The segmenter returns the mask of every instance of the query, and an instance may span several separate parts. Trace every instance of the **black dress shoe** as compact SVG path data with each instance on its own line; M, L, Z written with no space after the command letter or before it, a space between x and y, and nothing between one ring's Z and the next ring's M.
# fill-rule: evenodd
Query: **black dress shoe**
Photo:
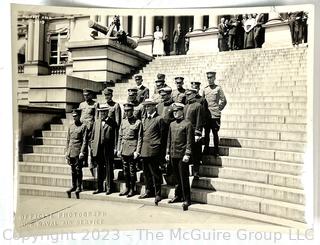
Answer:
M127 198L129 198L135 195L135 191L131 190L130 190L127 196Z
M71 187L73 188L68 189L66 192L68 196L68 198L71 198L71 192L75 191L76 189L76 187Z
M161 200L161 197L160 196L156 196L155 199L155 205L158 206L158 204Z
M128 195L129 191L129 189L125 189L125 190L119 193L119 196L123 196Z
M145 193L145 194L140 195L138 198L138 199L142 199L154 197L153 195Z
M103 190L97 190L92 193L94 194L98 194L103 192Z
M185 203L184 201L182 205L183 211L187 211L189 206L192 204L189 202L185 201Z
M168 203L172 203L181 202L181 198L176 196L175 197L168 201Z
M109 195L113 193L111 189L110 189L106 191L106 195Z
M199 176L200 177L198 173L194 173L194 175L193 175L195 180L199 180Z

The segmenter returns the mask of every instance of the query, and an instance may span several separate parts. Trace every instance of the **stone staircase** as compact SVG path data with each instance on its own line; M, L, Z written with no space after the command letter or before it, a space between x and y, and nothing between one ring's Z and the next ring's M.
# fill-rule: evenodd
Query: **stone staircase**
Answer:
M203 156L200 172L202 177L197 181L190 177L192 200L198 204L191 205L190 209L209 213L216 212L292 227L305 227L305 195L302 177L304 170L304 153L306 145L307 83L306 65L307 48L286 48L282 49L259 49L201 55L162 57L156 59L139 72L143 77L145 85L149 87L152 94L156 73L165 73L167 83L174 88L174 76L184 76L186 86L191 80L202 81L202 88L207 84L205 71L216 70L218 74L218 83L224 88L228 103L223 113L220 134L220 158L215 158L210 155ZM36 135L33 142L28 146L19 165L20 194L66 197L65 191L71 184L70 170L63 157L67 125L70 121L70 114L66 119L62 119L60 123L51 124L49 128ZM116 193L109 196L101 195L91 195L96 183L90 176L88 169L84 169L86 191L82 192L80 198L126 201L144 203L153 206L153 200L139 200L136 196L131 198L121 197ZM132 78L125 83L118 83L114 88L114 99L122 103L126 101L128 87L135 84ZM115 180L118 191L124 188L120 159L116 163ZM172 186L163 184L163 198L171 198L175 194ZM142 174L138 172L138 191L143 191ZM168 205L164 199L160 206L181 208L181 204ZM97 100L103 100L101 95Z

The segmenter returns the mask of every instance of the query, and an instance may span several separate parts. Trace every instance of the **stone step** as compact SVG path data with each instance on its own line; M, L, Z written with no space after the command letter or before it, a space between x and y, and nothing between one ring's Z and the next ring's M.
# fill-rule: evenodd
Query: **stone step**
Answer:
M231 122L227 120L223 119L223 121L221 125L221 128L228 129L245 129L264 130L268 130L284 132L306 132L306 124L296 124L276 123L261 123L263 122L256 123L233 121Z
M231 114L236 115L234 114L251 115L263 115L267 116L269 115L282 116L280 115L289 116L305 116L307 115L307 111L303 109L261 109L263 108L257 109L249 109L235 108L231 108L227 106L226 107L223 111L222 114Z
M301 152L302 154L305 150L307 144L299 142L283 141L273 140L257 139L237 138L226 137L221 134L220 135L220 140L219 144L222 146L241 147L247 148L262 149L280 150L285 151Z
M61 146L65 146L66 144L66 138L61 138L45 137L35 137L35 144L40 145L50 145Z
M239 168L264 171L275 173L278 173L294 175L298 176L303 174L304 165L300 163L296 163L281 161L272 160L256 159L239 157L229 156L221 156L217 158L213 156L207 155L202 156L202 161L203 165L207 165L227 167L234 168Z
M262 115L248 115L230 114L230 113L226 115L224 113L222 116L222 124L229 121L232 122L240 122L247 123L245 122L258 123L284 123L291 124L289 123L298 124L306 124L306 117L300 116L288 116Z
M278 217L282 217L287 218L301 222L305 222L304 212L305 210L303 205L289 203L287 202L278 201L257 197L238 194L225 192L221 191L206 191L199 189L194 188L192 194L192 199L200 202L201 201L205 200L205 204L214 205L248 211L256 213L262 213Z
M25 146L26 150L26 152L28 152L40 154L49 154L60 155L64 156L65 152L65 146L61 146L47 145L34 145L32 146Z
M198 211L208 213L217 213L261 221L265 222L289 227L306 228L303 220L297 222L293 220L299 215L293 215L291 207L296 207L292 204L282 203L278 201L275 203L265 199L256 199L259 201L266 203L270 203L270 205L261 205L260 213L256 213L251 211L240 210L238 207L232 208L226 206L226 204L220 205L201 204L193 203L189 208L190 211ZM21 195L26 195L41 196L67 198L66 192L66 188L60 187L19 184L19 190ZM103 193L96 195L92 195L92 191L84 191L79 194L81 199L127 202L136 203L147 205L154 206L154 198L138 199L138 195L128 198L124 196L120 197L117 192L107 196ZM231 205L238 204L244 207L250 208L252 204L248 205L244 203L247 198L248 197L234 194L227 193L227 198L220 199L220 198L207 198L208 195L212 193L213 197L216 192L210 192L204 190L193 188L191 193L192 199L196 198L210 201L211 203L229 199L228 203ZM181 209L181 203L169 204L167 203L169 199L164 199L159 203L159 207L168 207ZM302 206L297 206L296 210L301 210ZM230 199L238 197L239 201L234 202L235 199ZM281 208L280 210L276 208L277 204ZM215 195L223 196L223 193ZM74 193L71 198L75 198ZM284 219L279 217L284 216Z
M237 96L232 96L229 98L228 99L228 103L231 102L240 102L238 103L245 102L278 102L297 103L295 102L306 103L307 101L307 97L303 96L296 97L290 96L267 96L263 97L255 96L239 96L235 95Z
M242 194L243 195L253 196L286 202L303 205L305 202L304 190L301 190L287 187L273 186L266 184L244 181L240 180L236 180L217 178L206 177L202 177L198 180L194 179L192 183L192 187L204 189Z
M244 158L256 159L271 160L281 161L288 162L303 163L304 159L304 154L302 153L286 151L269 150L263 149L256 149L248 148L240 147L242 148L236 147L230 147L222 146L220 147L219 148L219 154L222 156L228 156ZM212 155L212 152L213 149L210 149Z
M307 105L306 104L306 103L295 102L295 103L275 102L240 102L242 103L236 102L228 102L228 107L232 108L247 109L254 109L261 108L263 109L267 108L274 109L302 109L306 110Z
M71 167L67 164L57 164L30 162L19 162L18 164L19 170L20 172L35 173L40 173L56 175L65 175L70 176L71 172ZM83 177L88 178L92 177L91 173L89 169L89 168L84 167L86 168L83 168Z
M51 131L53 130L49 131L43 130L41 133L42 136L45 137L61 138L67 138L67 131Z
M301 177L293 175L287 174L282 174L264 171L237 168L227 167L223 167L208 165L201 165L199 170L200 176L209 177L216 177L220 178L227 179L241 180L251 182L262 183L271 185L280 186L298 189L303 189L303 185L301 179Z
M295 141L301 142L305 142L306 140L306 133L300 132L284 132L261 130L246 129L241 129L221 128L219 132L221 136L222 135L225 137L232 137L236 136L240 138L262 139L273 140Z

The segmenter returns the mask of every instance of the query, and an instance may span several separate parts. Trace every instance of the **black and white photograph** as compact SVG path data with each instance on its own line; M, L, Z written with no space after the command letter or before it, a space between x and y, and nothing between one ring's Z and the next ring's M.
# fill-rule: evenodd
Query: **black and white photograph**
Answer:
M240 240L271 240L275 242L280 239L313 241L314 208L315 169L314 156L314 83L314 44L315 6L311 4L279 4L271 0L269 5L260 6L161 8L72 7L11 4L12 70L14 137L14 196L15 200L14 231L2 234L5 238L82 233L82 239L119 241L121 232L131 230L136 231L135 235L121 243L159 241L153 230L167 230L170 241L196 240L223 241L228 234ZM227 233L219 234L219 228Z

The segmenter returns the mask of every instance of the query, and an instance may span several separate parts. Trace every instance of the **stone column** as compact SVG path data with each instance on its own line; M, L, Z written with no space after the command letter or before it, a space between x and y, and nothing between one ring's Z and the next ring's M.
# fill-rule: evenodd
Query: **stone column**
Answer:
M145 33L145 37L152 36L153 36L154 28L154 17L152 16L146 16L146 20L145 27L146 28Z
M209 29L213 29L217 28L218 24L218 16L214 14L210 14L209 17Z
M203 16L201 15L195 15L194 18L194 24L193 31L203 31Z
M132 37L135 38L140 38L141 28L140 29L141 25L141 17L139 16L133 15L132 18Z
M164 37L166 34L169 35L169 18L168 16L164 16L163 19L163 31Z
M32 18L31 17L28 21L28 33L27 38L28 36L27 45L27 62L32 62L33 60L33 46L34 30L34 22Z
M128 33L128 16L120 16L120 29L121 29L127 33Z

